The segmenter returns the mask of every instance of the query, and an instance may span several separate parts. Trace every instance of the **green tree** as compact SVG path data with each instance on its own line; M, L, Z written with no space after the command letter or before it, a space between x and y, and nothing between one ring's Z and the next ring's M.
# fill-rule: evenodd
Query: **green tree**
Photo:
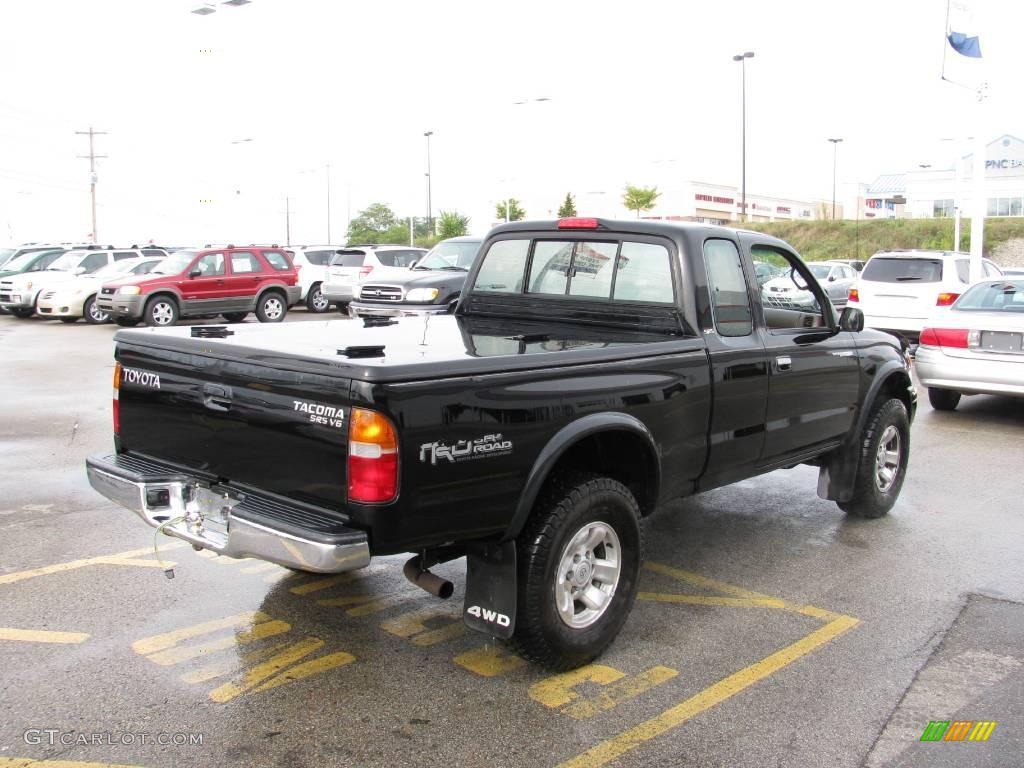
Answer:
M655 187L648 188L635 186L628 184L624 188L623 201L624 207L630 210L636 211L637 218L639 218L641 211L647 211L653 209L660 194Z
M506 206L508 209L507 221L518 221L524 219L526 214L519 201L513 198L501 201L496 205L496 217L502 221L506 220Z
M438 235L441 239L460 236L467 234L469 225L469 218L454 211L446 211L442 210L437 221Z
M360 212L350 222L347 235L349 243L374 243L387 242L386 236L390 237L402 225L393 212L385 203L375 203ZM405 242L408 238L407 223L405 237L397 242Z
M573 217L577 216L577 211L573 195L571 193L567 193L566 197L558 211L558 217L561 218Z

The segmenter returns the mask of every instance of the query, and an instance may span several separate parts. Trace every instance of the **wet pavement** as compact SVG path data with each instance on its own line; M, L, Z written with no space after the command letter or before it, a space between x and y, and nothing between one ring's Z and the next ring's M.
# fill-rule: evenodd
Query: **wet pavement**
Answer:
M597 663L575 673L551 676L461 625L462 562L436 568L457 584L453 600L443 602L409 585L401 575L402 557L380 558L361 572L335 577L295 574L272 564L207 557L172 539L161 540L160 557L175 569L169 580L153 551L153 529L90 490L82 467L86 456L111 449L112 327L1 317L0 442L0 768L50 760L76 765L501 766L817 766L1020 765L1024 653L1024 507L1020 489L1024 401L966 397L954 413L933 412L924 396L913 429L910 473L898 506L882 521L852 520L815 495L816 469L785 470L667 506L648 521L648 558L636 607L618 640ZM986 741L919 741L931 721L995 723ZM297 310L287 322L350 322L337 315L313 316Z

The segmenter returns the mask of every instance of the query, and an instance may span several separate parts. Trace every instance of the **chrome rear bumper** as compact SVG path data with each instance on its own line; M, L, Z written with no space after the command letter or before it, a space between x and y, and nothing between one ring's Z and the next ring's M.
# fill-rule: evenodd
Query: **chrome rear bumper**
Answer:
M133 457L108 455L88 458L86 463L89 482L96 491L138 515L152 527L162 527L165 533L222 555L234 558L254 557L291 568L313 572L334 573L356 570L370 564L370 554L367 533L349 528L317 511L297 505L293 506L228 487L213 485L205 478L194 477L154 462Z

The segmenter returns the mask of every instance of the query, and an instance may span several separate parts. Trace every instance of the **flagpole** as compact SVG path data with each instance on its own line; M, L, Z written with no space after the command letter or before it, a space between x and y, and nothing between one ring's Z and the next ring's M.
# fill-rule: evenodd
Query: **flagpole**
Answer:
M951 0L947 0L947 7L945 25L945 30L943 38L943 54L941 68L941 78L944 82L946 80L945 73L945 67L947 52L948 40L950 33L949 16L950 18L950 6Z
M987 200L985 194L985 169L987 148L985 138L984 113L983 109L987 84L983 84L977 89L976 124L974 136L974 144L972 173L973 177L973 207L971 219L969 277L970 284L982 279L982 265L984 238L984 220L987 210Z

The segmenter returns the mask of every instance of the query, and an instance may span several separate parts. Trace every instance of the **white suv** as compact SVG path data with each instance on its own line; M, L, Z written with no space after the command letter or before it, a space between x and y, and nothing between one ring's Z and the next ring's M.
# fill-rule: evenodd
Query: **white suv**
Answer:
M374 280L391 278L407 274L408 269L427 253L427 249L392 245L366 245L348 247L338 250L327 269L327 276L321 289L328 302L336 303L343 312L351 300L358 295L357 286L372 275Z
M103 267L116 261L141 258L145 256L166 257L166 250L148 247L143 249L90 249L72 250L63 254L42 271L18 274L0 279L0 306L19 318L27 318L35 313L39 295L43 289L58 285L84 274L91 274Z
M317 246L303 246L289 247L293 263L297 269L301 290L300 301L304 302L309 311L319 313L326 312L330 307L330 302L323 294L322 287L327 275L327 268L333 256L343 249L343 246L321 245Z
M927 318L939 307L949 307L969 286L969 254L960 252L917 250L876 252L868 261L849 293L848 304L863 311L867 327L900 333L916 343ZM983 279L999 278L1001 271L993 262L983 259Z

